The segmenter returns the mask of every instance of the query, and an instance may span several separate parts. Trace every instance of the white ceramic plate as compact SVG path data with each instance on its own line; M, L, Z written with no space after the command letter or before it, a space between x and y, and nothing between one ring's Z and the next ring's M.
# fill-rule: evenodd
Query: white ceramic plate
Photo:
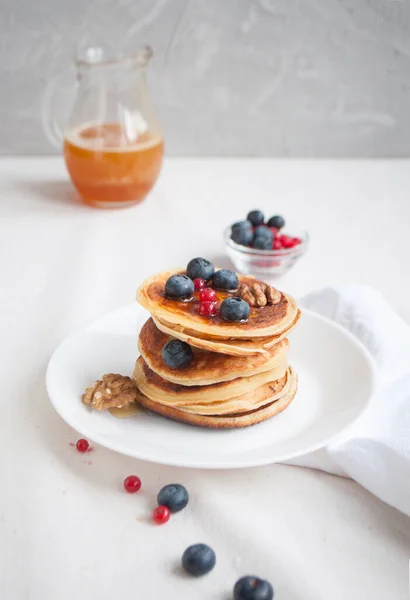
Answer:
M294 458L324 446L357 418L369 403L375 384L375 370L371 357L356 339L337 325L307 310L291 337L290 361L295 367L299 376L299 390L294 400L284 412L263 423L245 429L221 431L208 430L177 423L153 414L142 412L128 419L119 419L106 412L91 411L82 404L80 398L85 388L105 373L131 374L137 357L137 333L147 318L147 312L134 303L102 317L87 327L68 336L55 351L48 365L46 381L48 393L55 408L64 420L86 438L120 453L149 461L172 465L202 468L235 468L262 465Z

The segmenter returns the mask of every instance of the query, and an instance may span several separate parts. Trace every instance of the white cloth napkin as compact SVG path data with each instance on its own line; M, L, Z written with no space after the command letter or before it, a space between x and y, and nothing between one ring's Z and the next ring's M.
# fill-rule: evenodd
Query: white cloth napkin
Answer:
M364 344L375 360L379 376L379 388L368 410L334 442L327 447L325 452L311 454L291 463L321 469L333 473L347 475L387 503L410 515L410 327L393 310L380 293L370 288L355 284L329 287L305 296L301 301L301 305L334 320L352 333Z

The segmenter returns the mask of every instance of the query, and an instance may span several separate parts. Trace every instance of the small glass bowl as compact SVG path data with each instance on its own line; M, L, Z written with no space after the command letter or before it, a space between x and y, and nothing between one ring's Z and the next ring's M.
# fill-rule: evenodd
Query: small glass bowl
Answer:
M245 275L256 275L262 278L276 278L284 275L294 266L299 259L307 250L309 243L309 234L305 231L300 231L291 236L300 238L301 243L289 249L271 250L262 250L240 245L234 242L231 238L231 228L229 225L224 232L224 239L226 251L229 257L234 264L237 271Z

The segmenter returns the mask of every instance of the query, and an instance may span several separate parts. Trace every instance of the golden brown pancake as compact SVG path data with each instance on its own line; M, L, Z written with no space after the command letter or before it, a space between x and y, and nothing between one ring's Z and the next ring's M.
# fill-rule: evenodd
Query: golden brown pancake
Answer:
M212 317L203 317L198 313L199 301L198 292L190 302L169 299L165 295L165 283L169 277L179 271L173 272L162 272L147 279L141 286L137 292L137 301L158 319L209 335L214 335L226 338L242 338L267 337L280 334L291 325L299 312L295 302L291 297L281 293L281 298L279 303L275 305L269 305L262 308L252 307L248 321L239 323L224 321L219 315ZM235 296L235 292L231 292L216 290L217 300L221 303L225 298ZM250 285L258 281L249 276L238 275L239 282Z
M190 364L186 367L178 369L172 369L162 360L162 348L171 338L158 329L151 318L141 328L138 343L139 351L150 369L166 380L186 386L201 385L208 385L236 379L240 377L247 377L271 370L275 367L283 364L286 360L289 344L287 337L270 348L263 354L254 354L247 356L229 356L193 348L193 358Z
M270 347L276 344L288 335L296 325L299 320L301 314L299 310L296 317L290 326L280 335L250 339L225 339L214 336L208 336L183 327L179 325L168 323L152 316L154 323L162 332L203 350L234 356L247 356L258 353L267 354Z
M203 386L202 393L190 400L178 397L178 395L166 394L158 381L156 386L152 381L149 387L140 386L139 391L152 400L160 404L173 407L183 411L198 414L207 414L216 415L247 412L253 410L281 397L286 394L291 383L293 375L293 371L290 367L286 372L284 376L276 380L271 380L248 392L231 397L222 399L215 395L215 398L210 399L206 389L210 386Z
M176 408L159 404L140 393L138 400L141 406L150 411L180 422L197 426L208 428L222 429L247 427L259 423L268 419L283 411L290 403L293 399L297 390L297 377L294 372L291 383L286 394L276 401L270 402L260 408L245 413L225 415L201 415L185 412Z
M242 377L226 382L216 383L204 386L200 385L188 386L182 385L168 381L164 379L152 371L147 365L142 357L139 357L135 365L133 377L142 393L148 397L161 402L169 402L176 406L185 404L202 403L205 396L208 402L226 400L252 391L269 382L278 380L285 376L288 367L286 363L269 371L260 373L251 377Z

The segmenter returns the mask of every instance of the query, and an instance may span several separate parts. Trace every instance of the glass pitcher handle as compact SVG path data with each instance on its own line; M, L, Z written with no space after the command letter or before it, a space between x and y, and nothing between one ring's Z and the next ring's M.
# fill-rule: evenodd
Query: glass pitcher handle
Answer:
M43 131L49 142L55 149L61 150L64 136L64 130L68 120L69 112L67 108L64 125L62 116L57 117L57 104L61 110L62 104L57 102L58 92L59 88L64 88L63 81L66 85L68 78L68 72L63 72L53 77L47 85L43 95L41 109L41 119ZM70 87L74 90L75 86L73 81ZM63 104L68 100L65 96Z

